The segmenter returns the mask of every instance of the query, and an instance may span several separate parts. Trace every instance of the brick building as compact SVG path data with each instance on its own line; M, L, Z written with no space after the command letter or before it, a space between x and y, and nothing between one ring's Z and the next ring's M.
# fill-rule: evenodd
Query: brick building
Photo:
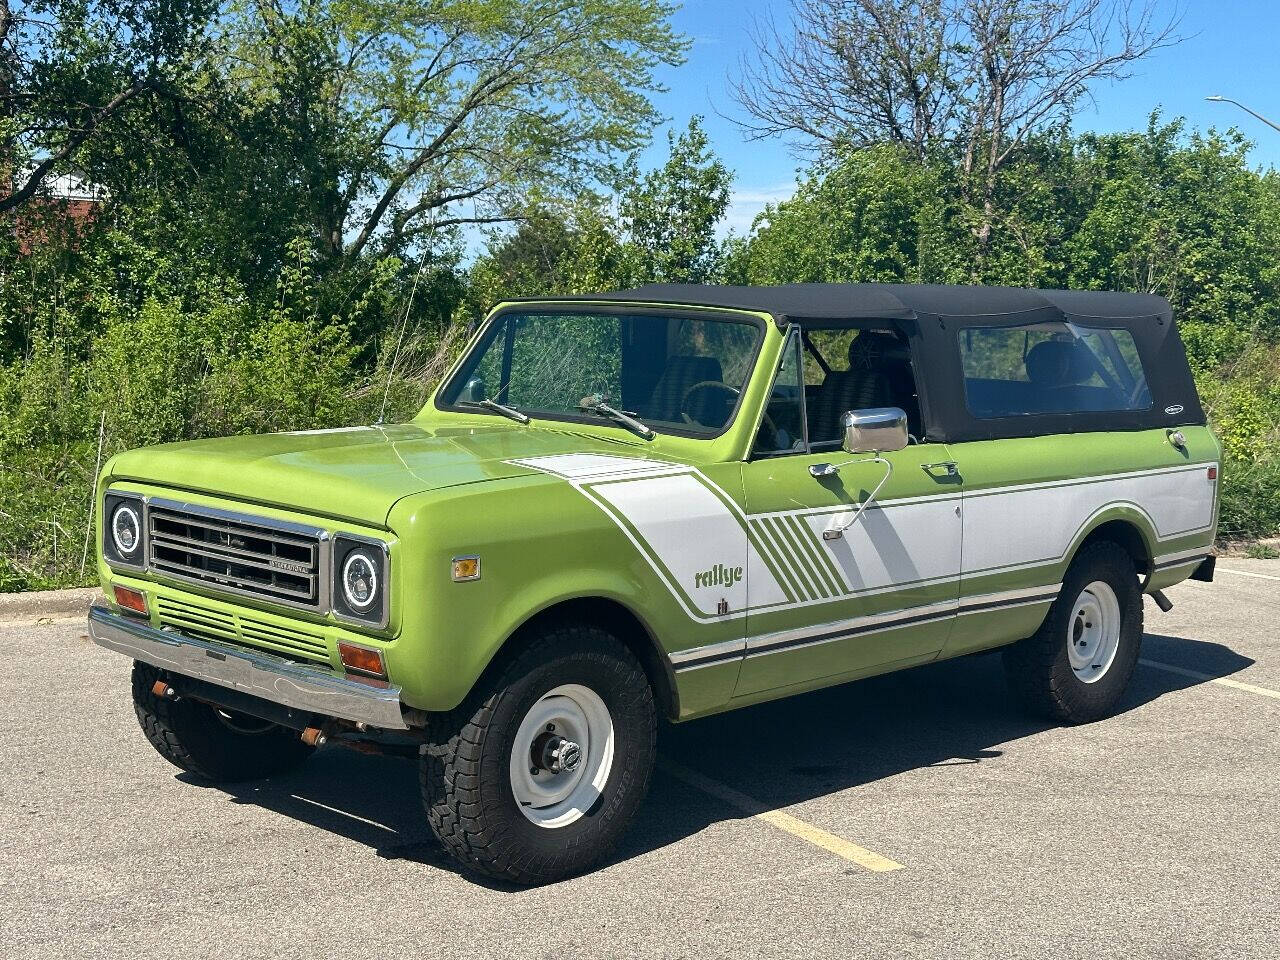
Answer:
M89 182L80 172L69 172L46 178L39 193L20 207L13 215L12 228L18 240L20 253L27 254L54 233L66 231L77 235L96 218L107 197L106 190Z

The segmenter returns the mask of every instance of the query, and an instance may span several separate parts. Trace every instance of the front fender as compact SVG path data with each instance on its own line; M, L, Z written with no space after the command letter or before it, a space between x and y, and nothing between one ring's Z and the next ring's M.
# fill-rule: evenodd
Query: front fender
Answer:
M512 635L535 615L560 603L587 598L605 599L631 610L664 650L671 638L702 643L689 630L714 632L731 628L729 624L693 625L639 553L600 510L562 481L542 476L518 478L417 495L395 505L390 523L400 540L402 594L398 605L402 626L400 640L388 654L389 676L402 687L407 705L434 712L457 707ZM463 555L480 557L480 579L455 583L451 577L452 559Z

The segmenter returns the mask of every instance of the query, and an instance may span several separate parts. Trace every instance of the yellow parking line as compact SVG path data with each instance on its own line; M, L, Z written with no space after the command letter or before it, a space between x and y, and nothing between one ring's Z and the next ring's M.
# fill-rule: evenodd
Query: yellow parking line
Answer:
M764 804L721 783L680 765L664 761L662 769L690 785L725 802L752 817L763 821L870 871L887 872L902 869L903 865L819 828L785 812L766 808Z
M1222 677L1215 677L1211 675L1167 664L1145 659L1139 659L1142 665L1172 673L1177 674L1234 688L1269 698L1280 699L1280 691L1275 690Z
M1251 571L1246 571L1218 566L1217 571L1248 577L1270 580L1280 582L1280 576L1259 573Z

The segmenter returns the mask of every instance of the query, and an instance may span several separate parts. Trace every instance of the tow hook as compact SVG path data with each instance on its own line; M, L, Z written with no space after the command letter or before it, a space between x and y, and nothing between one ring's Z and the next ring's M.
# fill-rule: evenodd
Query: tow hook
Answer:
M1173 604L1164 593L1162 590L1151 591L1150 595L1162 612L1166 613L1173 609Z

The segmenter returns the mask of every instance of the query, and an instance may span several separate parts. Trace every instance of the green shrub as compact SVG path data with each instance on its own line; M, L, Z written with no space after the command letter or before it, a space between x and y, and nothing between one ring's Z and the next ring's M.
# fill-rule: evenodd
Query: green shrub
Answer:
M1223 539L1252 539L1270 536L1280 532L1280 457L1273 457L1262 463L1228 461L1223 469L1219 534Z
M362 349L349 332L371 307L384 310L400 264L395 260L373 269L343 317L323 316L319 305L326 295L299 245L280 274L276 298L261 311L234 284L200 285L198 296L152 279L104 285L63 276L61 286L76 288L77 296L49 305L32 302L12 311L34 328L27 349L0 366L0 591L49 588L85 582L94 576L92 548L85 552L100 435L103 461L116 452L143 445L200 437L330 427L373 418L385 391L389 417L412 415L427 390L419 376L434 382L439 370L424 360L440 342L409 321L397 364L375 358L371 373L357 361Z
M1223 471L1221 490L1220 536L1229 539L1249 539L1280 533L1280 375L1280 346L1262 343L1239 350L1235 360L1197 378L1199 390L1213 426L1223 446Z

